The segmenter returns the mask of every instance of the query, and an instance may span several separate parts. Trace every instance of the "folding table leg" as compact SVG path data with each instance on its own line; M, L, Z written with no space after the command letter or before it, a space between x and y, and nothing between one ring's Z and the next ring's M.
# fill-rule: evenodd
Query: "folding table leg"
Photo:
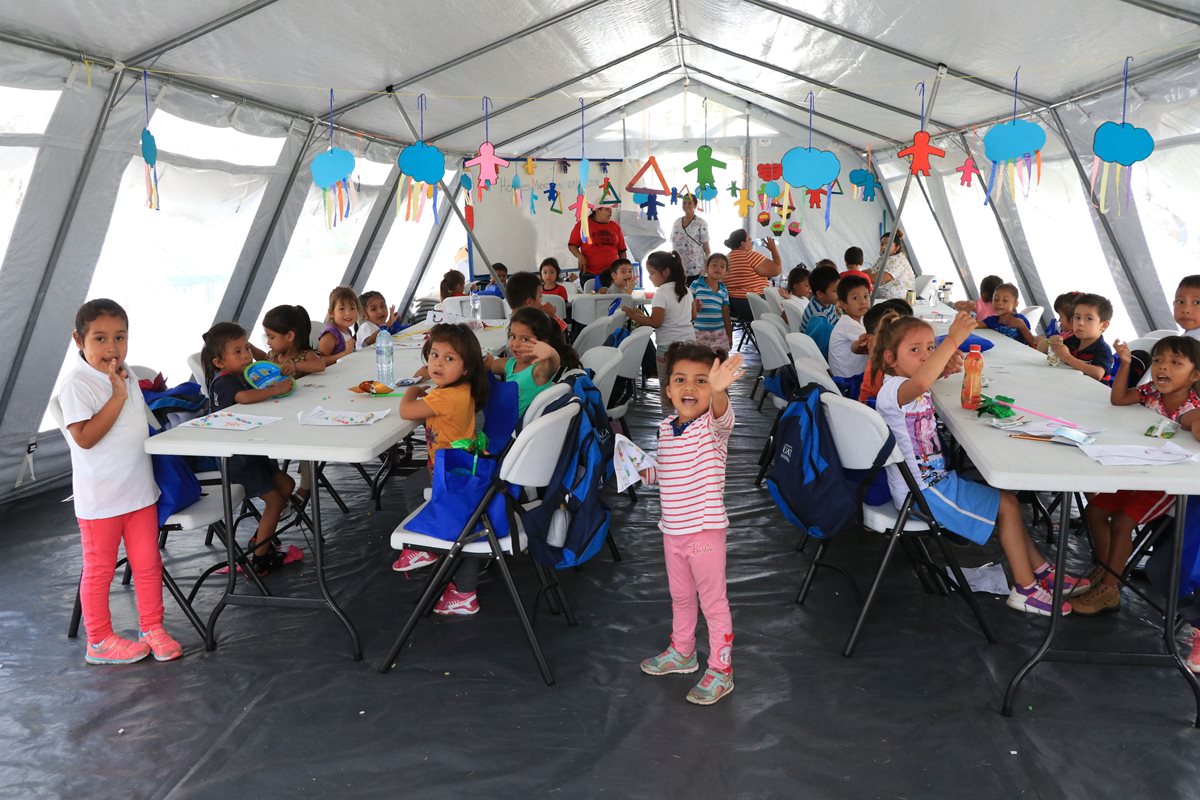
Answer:
M1179 652L1178 643L1175 637L1175 621L1177 610L1186 514L1187 510L1187 496L1179 495L1176 502L1174 539L1172 545L1172 559L1166 611L1164 615L1164 644L1167 653L1184 676L1193 692L1196 705L1196 716L1193 727L1200 728L1200 682L1187 666Z
M324 541L322 530L319 493L315 485L320 475L315 463L309 461L307 465L310 472L310 480L314 488L311 498L312 504L312 520L314 536L313 546L317 584L325 604L343 624L350 636L352 643L353 661L362 661L362 647L356 630L353 624L336 602L328 589L324 566Z
M622 556L616 543L611 527L606 536L606 543L614 562L619 562L623 560Z

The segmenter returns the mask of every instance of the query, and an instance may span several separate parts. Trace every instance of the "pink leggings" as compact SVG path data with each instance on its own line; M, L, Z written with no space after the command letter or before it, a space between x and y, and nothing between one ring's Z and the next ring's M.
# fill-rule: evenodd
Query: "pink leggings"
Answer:
M695 651L695 632L698 614L697 596L706 621L709 637L708 667L723 671L731 669L731 654L733 637L732 622L726 591L725 567L726 563L726 529L712 529L693 534L663 536L666 566L673 611L672 646L682 655L689 655Z
M80 585L82 614L89 643L97 644L113 633L109 604L109 593L117 562L119 545L124 541L125 551L132 569L140 627L144 631L163 624L162 565L158 547L158 528L156 504L135 511L114 517L90 520L78 519L82 537L83 569Z

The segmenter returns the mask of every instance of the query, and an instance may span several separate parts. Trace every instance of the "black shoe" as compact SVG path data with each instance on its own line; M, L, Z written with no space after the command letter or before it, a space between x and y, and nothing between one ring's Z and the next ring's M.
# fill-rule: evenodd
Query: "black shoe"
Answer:
M260 577L268 574L280 568L284 562L284 554L276 550L270 550L262 555L253 555L250 560L251 566Z

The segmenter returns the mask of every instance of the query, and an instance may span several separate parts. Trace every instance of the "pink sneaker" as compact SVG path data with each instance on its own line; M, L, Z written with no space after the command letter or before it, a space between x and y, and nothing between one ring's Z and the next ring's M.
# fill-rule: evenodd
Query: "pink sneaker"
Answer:
M139 640L149 646L155 660L161 662L176 660L182 656L183 652L181 645L168 634L162 626L158 626L147 631L140 631Z
M445 616L469 616L478 613L479 607L476 592L464 593L458 591L452 582L447 587L433 609L433 613Z
M1063 583L1063 597L1072 597L1086 593L1094 586L1090 576L1081 576L1076 578L1066 574ZM1042 573L1034 575L1038 584L1048 593L1053 594L1056 574L1054 567L1049 567Z
M1192 635L1191 651L1186 660L1186 666L1194 673L1200 674L1200 630L1193 628Z
M392 571L405 572L418 569L437 562L437 557L430 553L418 550L404 549L392 565Z
M118 665L135 663L147 657L151 651L150 647L145 643L124 639L113 633L100 642L87 645L85 659L88 664L99 665Z

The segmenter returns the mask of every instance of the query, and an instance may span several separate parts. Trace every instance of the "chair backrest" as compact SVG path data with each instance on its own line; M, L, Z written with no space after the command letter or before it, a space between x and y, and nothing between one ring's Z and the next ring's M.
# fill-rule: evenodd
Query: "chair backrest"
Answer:
M793 359L799 385L804 386L814 382L828 390L840 394L839 388L830 375L824 361L819 361L815 359L803 357Z
M923 274L916 277L914 284L914 294L919 298L927 299L933 292L936 288L935 283L935 276L931 274Z
M574 341L573 346L577 354L582 357L589 349L602 345L611 332L611 322L608 316L591 322L581 331Z
M1157 329L1145 334L1145 338L1153 338L1156 340L1169 336L1182 334L1179 330L1169 329Z
M594 370L592 381L600 392L602 400L606 408L613 392L622 358L621 353L618 348L603 346L598 346L590 349L579 357L584 368Z
M806 334L799 332L791 332L786 335L786 341L793 358L806 358L815 360L823 364L827 364L826 360L815 340Z
M821 395L821 400L827 416L828 426L833 438L843 468L860 470L871 468L875 457L886 442L889 431L887 425L877 411L864 404L843 397L839 394L826 392ZM898 445L884 463L891 464L901 462L903 457Z
M572 402L562 408L539 417L522 429L500 465L500 477L508 483L525 487L543 487L548 485L554 473L573 418L581 412L581 405L577 402Z
M1027 319L1030 323L1031 331L1036 335L1037 329L1042 320L1044 310L1042 306L1038 305L1033 305L1022 309L1019 313Z
M443 313L457 316L467 318L471 317L470 296L444 298L441 303Z
M647 345L653 331L651 327L643 326L633 330L630 335L620 342L618 349L621 353L622 357L618 372L619 377L637 380Z
M545 408L558 399L571 393L570 387L564 384L555 383L535 396L528 407L522 419L522 424L527 425L542 415Z
M499 320L506 319L508 315L508 307L505 300L494 295L477 295L480 302L480 311L482 319L489 320ZM470 298L464 298L468 301L466 316L470 317Z
M810 300L806 298L802 298L793 296L782 300L782 305L790 332L802 332L801 324L801 320Z
M759 320L767 322L775 327L782 337L786 337L789 331L787 325L782 316L774 312L770 312L762 314Z
M573 297L581 292L580 284L578 280L572 281L562 281L561 284L564 287L569 298Z
M778 369L791 363L785 339L770 322L755 319L751 324L752 331L759 350L763 371Z
M205 376L202 361L202 355L199 351L187 356L187 363L194 380L201 386L201 393L207 396L208 392L208 388L205 384Z
M312 349L316 349L323 329L326 323L322 320L310 319L310 346Z
M565 300L560 296L556 294L541 294L542 302L548 303L553 307L557 316L561 319L566 319L567 313L567 305Z
M764 290L763 296L766 303L772 313L777 314L783 318L783 309L782 302L783 298L781 297L777 288L769 286Z
M132 375L138 380L154 380L160 372L149 367L134 365L130 365L128 368Z
M627 314L623 311L617 311L608 317L610 325L609 332L610 334L614 332L619 328L625 325L628 320Z
M632 296L624 294L594 294L590 293L574 297L571 302L571 317L576 323L586 325L597 319L608 315L609 309L613 303L619 300L619 305L632 305L634 301Z
M757 320L761 319L762 314L771 312L771 308L767 303L763 296L751 292L747 292L746 296L752 315L753 320Z

